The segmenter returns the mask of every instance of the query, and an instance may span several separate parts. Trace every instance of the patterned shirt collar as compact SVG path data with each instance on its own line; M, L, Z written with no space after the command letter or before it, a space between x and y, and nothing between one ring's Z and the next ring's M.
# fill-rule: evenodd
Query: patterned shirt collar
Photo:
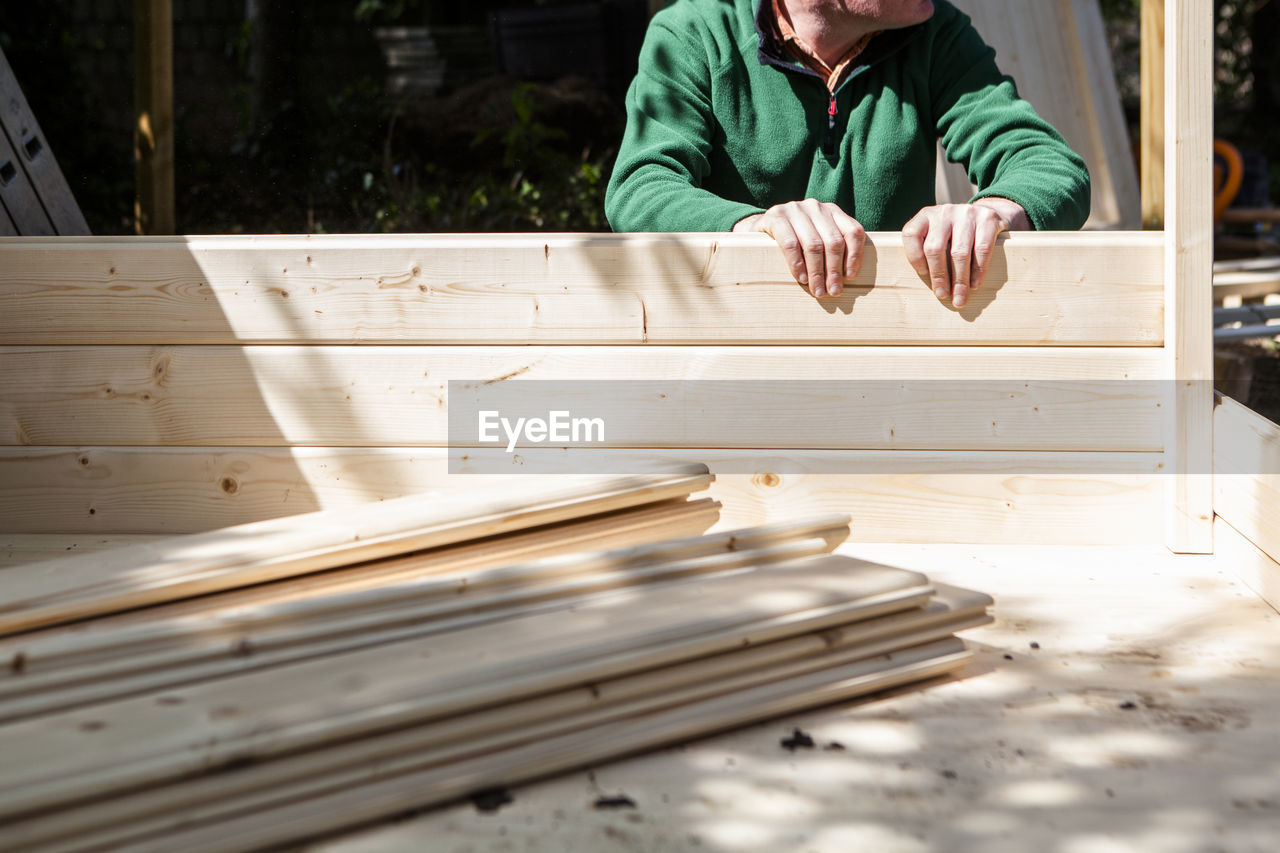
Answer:
M868 45L878 32L869 33L860 39L845 52L834 66L828 66L811 46L796 34L781 0L771 0L773 24L778 39L791 55L806 67L823 77L830 92L835 92L854 66L854 62L865 50Z

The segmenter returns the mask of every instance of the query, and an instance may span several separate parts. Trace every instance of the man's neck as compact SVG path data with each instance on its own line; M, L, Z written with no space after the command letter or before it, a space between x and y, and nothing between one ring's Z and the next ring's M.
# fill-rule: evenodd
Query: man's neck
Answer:
M830 66L834 66L855 43L877 29L875 22L849 12L840 3L829 0L780 0L779 5L784 9L796 34L816 52L819 58Z

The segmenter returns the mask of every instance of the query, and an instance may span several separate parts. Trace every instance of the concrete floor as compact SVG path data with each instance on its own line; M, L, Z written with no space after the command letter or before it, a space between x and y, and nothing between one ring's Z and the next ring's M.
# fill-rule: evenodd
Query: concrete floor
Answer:
M870 701L824 709L513 789L513 802L490 814L465 803L310 846L325 853L377 851L543 851L550 853L649 851L848 853L852 851L957 851L1062 853L1280 851L1280 616L1238 579L1231 557L1175 557L1162 548L845 545L842 552L926 572L938 580L982 590L995 596L995 624L965 633L978 655L960 678ZM788 752L778 742L798 726L813 736L818 748ZM634 800L636 808L594 809L596 798L622 793Z

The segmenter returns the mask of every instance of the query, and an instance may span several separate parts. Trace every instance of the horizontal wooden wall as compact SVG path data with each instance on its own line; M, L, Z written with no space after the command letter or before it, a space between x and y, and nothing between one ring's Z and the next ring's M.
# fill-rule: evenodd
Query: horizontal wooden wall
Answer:
M616 400L647 416L611 425L607 446L706 446L708 437L678 416L681 408L697 402L715 410L710 419L733 427L711 438L724 447L816 447L929 449L1160 450L1159 351L1145 349L1009 348L663 347L218 347L10 347L0 360L0 438L5 444L28 445L444 445L448 443L447 382L466 381L479 389L500 381L615 380L619 399L628 395L625 379L672 380L667 400ZM720 396L691 401L680 392L679 380L734 380ZM802 386L797 380L838 380L861 390L857 399L834 399L825 384ZM593 400L562 388L555 405L583 413Z
M855 540L887 542L931 540L942 530L955 541L1027 543L1082 540L1110 543L1154 540L1158 533L1161 453L1090 453L862 451L756 451L652 449L632 452L655 466L694 461L707 463L718 478L710 493L723 502L722 526L754 524L841 509L853 517ZM189 533L281 515L344 507L446 486L452 481L444 449L395 447L193 448L87 447L83 448L0 448L0 532Z
M843 298L817 302L789 279L773 241L758 235L551 235L0 240L0 533L127 534L191 532L262 518L389 498L450 482L445 454L449 379L482 388L496 383L577 379L620 380L730 380L753 383L712 401L733 428L709 439L656 414L613 435L611 443L648 462L704 461L717 473L726 526L835 510L853 515L856 537L868 541L1043 542L1159 541L1164 410L1152 387L1164 377L1161 240L1157 234L1016 234L1002 241L990 287L962 312L941 304L906 263L897 235L871 234L863 274ZM865 396L845 401L806 390L802 379L866 383Z
M873 234L859 278L839 299L813 301L790 279L776 245L761 235L537 235L190 238L153 239L5 240L0 246L0 344L146 344L557 343L1040 345L1159 346L1163 339L1162 261L1159 234L1024 234L1007 237L993 261L989 283L959 312L941 304L908 265L897 234Z

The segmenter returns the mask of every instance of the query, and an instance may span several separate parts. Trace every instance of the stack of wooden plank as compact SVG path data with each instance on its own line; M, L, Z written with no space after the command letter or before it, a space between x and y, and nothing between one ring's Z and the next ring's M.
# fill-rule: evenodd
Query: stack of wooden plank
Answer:
M830 553L849 533L847 517L828 517L739 531L696 535L715 522L716 502L688 498L711 481L704 468L671 474L559 484L505 482L502 500L470 490L377 504L361 510L265 522L144 546L8 569L0 596L0 657L8 664L0 681L0 827L7 844L22 849L244 850L280 845L555 772L947 673L969 659L954 631L987 621L987 596L930 583L925 576Z

